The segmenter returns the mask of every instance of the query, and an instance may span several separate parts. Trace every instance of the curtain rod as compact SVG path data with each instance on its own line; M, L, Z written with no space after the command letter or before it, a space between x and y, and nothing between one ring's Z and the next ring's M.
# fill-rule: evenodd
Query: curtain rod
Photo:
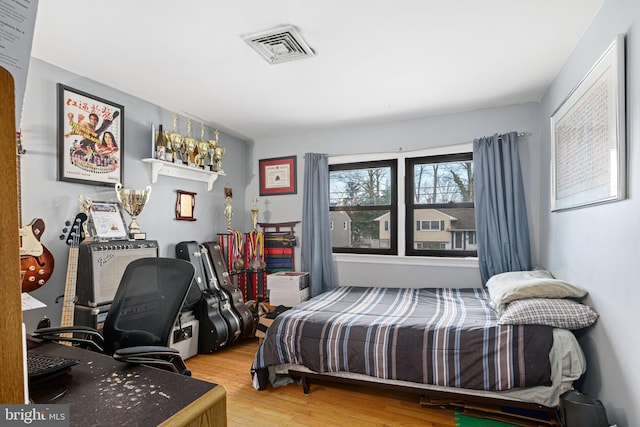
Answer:
M388 155L401 153L405 153L418 152L428 150L424 148L411 150L406 151L401 148L396 151L380 152L366 153L352 154L354 153L346 154L324 154L324 156L329 157L347 157L361 155ZM469 144L473 144L473 141L461 143L448 145L447 147L452 147L463 146ZM528 134L525 132L517 132L517 137L523 137ZM438 149L443 147L432 147L429 149ZM504 134L499 134L498 137L500 140Z

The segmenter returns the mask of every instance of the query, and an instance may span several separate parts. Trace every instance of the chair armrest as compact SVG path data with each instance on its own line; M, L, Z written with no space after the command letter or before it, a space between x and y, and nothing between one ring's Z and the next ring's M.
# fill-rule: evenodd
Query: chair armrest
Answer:
M191 376L191 372L186 366L180 355L179 351L173 348L161 346L138 346L134 347L129 347L116 350L113 355L114 359L122 362L149 365L172 371L184 375Z
M85 348L90 348L99 352L103 352L104 344L104 340L100 332L93 328L85 326L77 325L76 326L60 327L52 327L36 329L31 335L35 338L41 339L46 341L67 342Z

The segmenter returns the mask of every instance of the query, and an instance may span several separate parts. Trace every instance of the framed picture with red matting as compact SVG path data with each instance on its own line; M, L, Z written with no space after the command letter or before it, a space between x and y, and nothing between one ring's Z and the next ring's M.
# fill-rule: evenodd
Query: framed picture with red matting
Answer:
M260 196L295 194L297 193L296 178L296 168L297 156L288 156L275 158L259 160L259 170Z

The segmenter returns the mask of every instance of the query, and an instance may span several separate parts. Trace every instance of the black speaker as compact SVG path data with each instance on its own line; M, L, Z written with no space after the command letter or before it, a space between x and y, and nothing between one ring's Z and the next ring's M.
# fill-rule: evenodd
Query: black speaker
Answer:
M116 292L125 269L130 262L138 259L158 256L158 246L157 241L143 240L130 241L89 242L80 244L78 255L77 286L76 284L77 299L76 304L93 307L111 303Z
M560 412L564 427L610 427L605 409L601 402L574 390L570 390L560 396Z

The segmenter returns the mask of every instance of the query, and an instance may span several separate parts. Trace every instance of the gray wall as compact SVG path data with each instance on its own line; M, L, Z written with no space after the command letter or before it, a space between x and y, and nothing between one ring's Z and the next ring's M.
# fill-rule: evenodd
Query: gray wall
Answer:
M33 330L40 318L47 315L55 326L60 322L62 303L55 304L56 297L64 294L69 247L58 238L66 220L73 219L78 211L77 196L81 195L102 201L116 201L114 188L56 181L56 131L57 115L56 84L61 83L124 106L125 117L124 160L124 188L139 189L151 185L152 191L149 202L138 219L142 230L147 232L147 238L158 241L161 256L175 257L175 243L186 240L207 241L217 239L216 233L226 232L226 220L224 216L224 186L231 186L234 190L234 211L233 228L240 228L244 222L244 194L247 147L245 142L223 133L219 136L220 145L227 149L222 165L227 176L220 176L211 191L207 191L207 183L160 175L156 184L151 184L151 167L140 160L151 156L151 125L163 124L165 130L172 130L172 112L46 63L32 58L28 75L22 123L23 145L28 152L21 157L22 211L23 224L28 224L34 218L42 218L47 226L41 241L53 254L56 264L52 277L43 287L33 292L33 296L45 303L49 307L25 312L24 319L29 332ZM175 221L176 193L177 189L197 193L194 214L196 221ZM182 134L186 134L186 117L179 115L178 129ZM192 136L200 137L200 122L192 121ZM206 124L205 137L212 138L214 127ZM125 213L125 222L129 223L130 217Z
M257 139L251 151L250 164L257 165L260 159L293 155L298 155L298 194L261 198L260 205L263 210L265 201L269 201L272 222L301 220L302 190L304 172L304 153L309 152L343 155L417 150L472 142L474 138L512 131L525 132L526 136L520 140L520 153L528 202L528 210L534 255L538 252L539 216L537 207L539 203L539 162L540 144L538 110L538 103L519 105L464 113L363 126L343 127L303 134ZM350 256L343 254L336 256L340 285L431 286L446 286L467 287L480 286L481 282L476 259L461 259L435 260L417 257L392 258L381 256ZM259 193L259 180L255 174L247 178L246 204ZM296 254L299 266L299 249ZM295 232L300 233L300 226Z
M640 74L640 4L637 0L610 0L605 2L601 10L546 94L541 105L540 120L542 149L541 168L541 201L540 205L541 227L540 233L541 251L541 262L560 278L573 282L589 291L588 302L599 312L600 318L594 327L581 337L580 341L586 353L589 366L584 383L584 392L601 399L605 405L611 422L622 426L640 426L640 389L640 371L636 362L640 347L635 328L640 322L640 312L637 305L640 300L640 288L638 284L640 265L637 258L640 251L640 197L638 199L640 155L638 150L640 117L640 86L638 78ZM564 212L550 213L549 191L550 139L549 117L571 90L590 69L618 33L626 33L627 91L628 200Z

